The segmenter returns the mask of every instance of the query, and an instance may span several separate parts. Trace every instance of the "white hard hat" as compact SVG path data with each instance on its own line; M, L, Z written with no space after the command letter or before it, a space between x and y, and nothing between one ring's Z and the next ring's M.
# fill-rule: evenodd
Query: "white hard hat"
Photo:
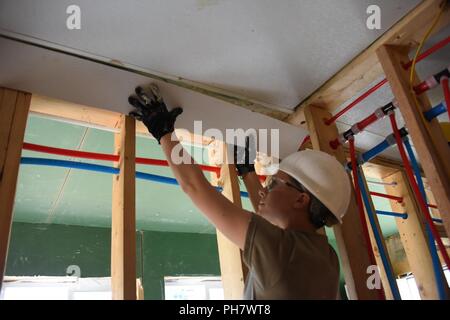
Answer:
M342 164L334 157L324 152L313 150L304 150L290 155L280 162L279 169L298 181L326 207L333 213L340 223L342 223L342 219L346 212L351 198L351 187L348 175Z

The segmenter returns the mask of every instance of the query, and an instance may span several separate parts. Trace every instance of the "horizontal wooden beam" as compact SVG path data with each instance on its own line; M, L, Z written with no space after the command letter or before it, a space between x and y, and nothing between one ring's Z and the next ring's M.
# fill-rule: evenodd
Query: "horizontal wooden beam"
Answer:
M323 108L331 112L348 100L366 88L372 83L384 75L383 70L378 60L376 53L377 49L386 44L399 45L403 45L412 48L417 46L424 34L439 11L442 0L428 0L422 2L369 47L354 59L331 78L321 87L297 106L297 110L308 105L314 105L318 107ZM435 33L450 23L450 10L446 10L442 16L439 23L435 29ZM297 111L288 117L290 123L300 124L299 115Z
M61 100L33 94L31 100L30 109L30 113L38 116L42 116L47 118L78 125L96 128L119 133L120 131L119 125L121 118L121 113L112 111L73 103ZM177 135L181 141L190 141L195 144L202 145L209 145L212 140L207 137L202 137L191 134L187 135L184 131L176 131ZM147 129L143 123L139 121L136 124L136 133L143 136L151 137Z

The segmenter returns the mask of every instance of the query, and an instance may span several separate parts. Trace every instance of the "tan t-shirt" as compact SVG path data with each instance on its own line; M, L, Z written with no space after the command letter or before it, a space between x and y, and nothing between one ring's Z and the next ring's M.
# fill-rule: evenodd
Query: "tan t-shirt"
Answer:
M272 224L258 215L253 215L249 224L244 251L244 261L250 270L246 280L244 295L244 299L260 299L264 300L273 299L334 299L338 298L339 274L339 263L336 253L328 243L326 236L282 229Z

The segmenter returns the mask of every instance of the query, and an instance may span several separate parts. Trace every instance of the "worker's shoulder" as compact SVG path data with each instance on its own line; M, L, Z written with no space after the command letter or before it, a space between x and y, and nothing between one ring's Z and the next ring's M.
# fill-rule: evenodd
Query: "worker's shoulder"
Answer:
M313 251L320 250L324 252L332 251L334 254L334 249L329 245L327 237L318 233L305 232L297 230L283 229L273 224L259 215L254 214L251 220L252 228L259 229L258 232L270 234L272 239L289 243L293 249L295 248L300 249L302 248ZM280 245L280 243L274 243L274 245Z
M288 231L291 238L294 244L294 251L300 252L304 254L310 254L316 257L322 256L320 257L323 259L334 261L338 260L337 254L332 246L330 245L327 236L316 233L311 233L299 231Z

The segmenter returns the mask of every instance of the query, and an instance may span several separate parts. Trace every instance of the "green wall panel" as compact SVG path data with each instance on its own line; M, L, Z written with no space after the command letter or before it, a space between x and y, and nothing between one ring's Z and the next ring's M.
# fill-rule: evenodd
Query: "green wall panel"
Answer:
M71 265L76 265L80 267L82 277L110 277L110 258L111 230L106 228L100 228L73 226L20 223L15 222L13 226L7 264L6 275L13 276L65 276L67 267ZM164 277L182 275L220 275L216 236L209 234L200 234L141 231L136 235L137 245L137 276L143 275L143 284L146 299L164 299Z

